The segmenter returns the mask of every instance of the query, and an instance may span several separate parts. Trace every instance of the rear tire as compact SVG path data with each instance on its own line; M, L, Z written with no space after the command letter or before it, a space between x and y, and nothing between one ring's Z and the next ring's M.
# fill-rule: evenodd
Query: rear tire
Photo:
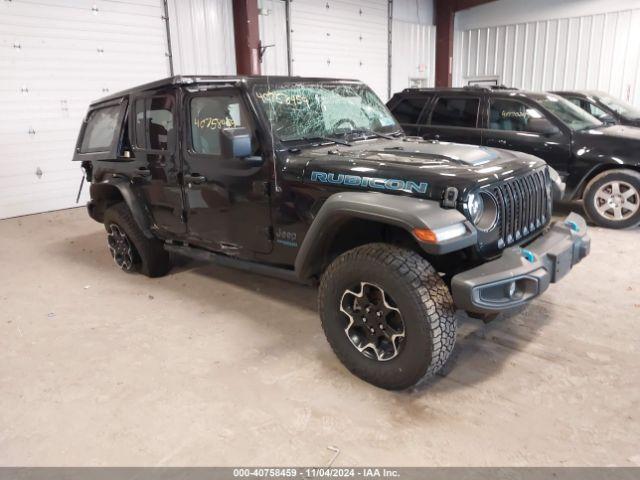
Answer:
M455 309L449 290L431 264L414 251L382 243L374 243L355 248L341 255L329 265L322 277L319 290L319 310L323 329L330 345L341 362L356 376L381 388L399 390L411 387L435 374L444 366L454 347L456 335Z
M165 275L171 269L170 255L164 250L162 242L156 238L150 239L145 236L134 220L130 211L125 203L121 202L108 208L104 215L104 225L107 232L107 241L109 250L115 262L124 272L140 272L149 277L159 277Z
M626 169L617 169L603 172L592 179L586 187L583 197L583 203L586 213L593 222L602 227L616 229L628 228L640 224L640 173Z

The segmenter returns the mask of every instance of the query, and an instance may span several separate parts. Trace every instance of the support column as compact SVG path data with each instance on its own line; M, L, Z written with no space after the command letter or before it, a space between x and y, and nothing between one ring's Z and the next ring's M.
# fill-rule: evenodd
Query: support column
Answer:
M453 46L454 40L454 21L456 2L449 0L435 0L435 6L436 42L436 52L435 87L450 87L452 83Z
M496 0L434 0L436 32L436 59L435 82L435 87L452 87L453 50L454 42L454 20L456 12L491 2Z
M233 0L234 33L235 43L237 75L260 75L259 49L260 45L259 31L258 10L257 0Z

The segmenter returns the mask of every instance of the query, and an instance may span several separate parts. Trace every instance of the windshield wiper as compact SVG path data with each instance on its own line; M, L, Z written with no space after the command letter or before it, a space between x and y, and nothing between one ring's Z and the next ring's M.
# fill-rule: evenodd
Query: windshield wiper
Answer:
M326 137L322 136L320 137L303 137L299 139L299 140L311 143L317 143L317 141L330 142L346 146L351 146L353 145L345 140L331 137Z
M382 138L390 140L394 140L396 138L390 134L386 134L374 131L375 130L361 128L363 129L355 129L348 132L346 133L351 134L358 133L371 137L373 136Z

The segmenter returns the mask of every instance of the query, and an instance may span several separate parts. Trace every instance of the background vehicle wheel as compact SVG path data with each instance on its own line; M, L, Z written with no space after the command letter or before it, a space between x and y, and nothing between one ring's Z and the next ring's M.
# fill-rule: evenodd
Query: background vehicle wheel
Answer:
M104 215L104 223L107 234L107 242L109 250L116 264L123 270L129 272L138 271L150 277L157 277L165 275L171 268L170 256L164 249L161 241L157 239L147 239L135 222L127 205L121 202L107 209Z
M343 254L329 265L322 277L318 294L319 309L323 330L335 354L352 373L366 381L380 387L393 390L405 389L434 374L443 367L454 347L456 330L455 311L449 290L432 266L417 253L407 249L381 243L375 243L358 247Z
M618 229L631 227L640 224L640 173L630 170L608 170L596 176L588 183L583 196L584 208L591 220L599 226Z

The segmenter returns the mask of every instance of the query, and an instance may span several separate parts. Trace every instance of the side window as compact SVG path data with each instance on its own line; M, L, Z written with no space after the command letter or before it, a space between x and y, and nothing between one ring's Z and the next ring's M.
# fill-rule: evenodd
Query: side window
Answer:
M422 98L403 98L394 108L392 112L400 124L417 124L421 112L426 103L429 102L430 98L420 97Z
M581 108L585 108L584 107L580 98L572 97L567 97L567 101L568 100L575 105Z
M519 101L504 99L495 99L490 101L489 118L489 128L495 130L520 131L531 131L528 126L530 119L537 119L544 118L544 115L534 108Z
M87 125L85 129L79 153L102 152L109 151L116 135L119 131L118 121L121 109L120 105L113 106L97 109L90 112L87 119Z
M611 119L611 115L608 114L608 113L601 109L593 103L588 102L586 103L587 109L587 111L592 115L601 120Z
M137 99L135 102L135 130L136 146L142 149L146 149L146 147L145 113L146 108L145 107L146 99Z
M209 96L201 96L193 97L190 102L191 130L191 145L195 153L210 155L221 155L220 140L221 130L226 128L247 127L251 131L251 123L250 116L246 110L239 94L230 92L228 95L220 94Z
M151 98L137 99L135 102L135 121L136 147L147 150L172 150L174 144L175 132L173 121L174 99L170 96L156 96Z
M450 98L439 98L436 103L431 116L431 125L435 125L459 127L476 127L479 107L479 98L456 97Z

